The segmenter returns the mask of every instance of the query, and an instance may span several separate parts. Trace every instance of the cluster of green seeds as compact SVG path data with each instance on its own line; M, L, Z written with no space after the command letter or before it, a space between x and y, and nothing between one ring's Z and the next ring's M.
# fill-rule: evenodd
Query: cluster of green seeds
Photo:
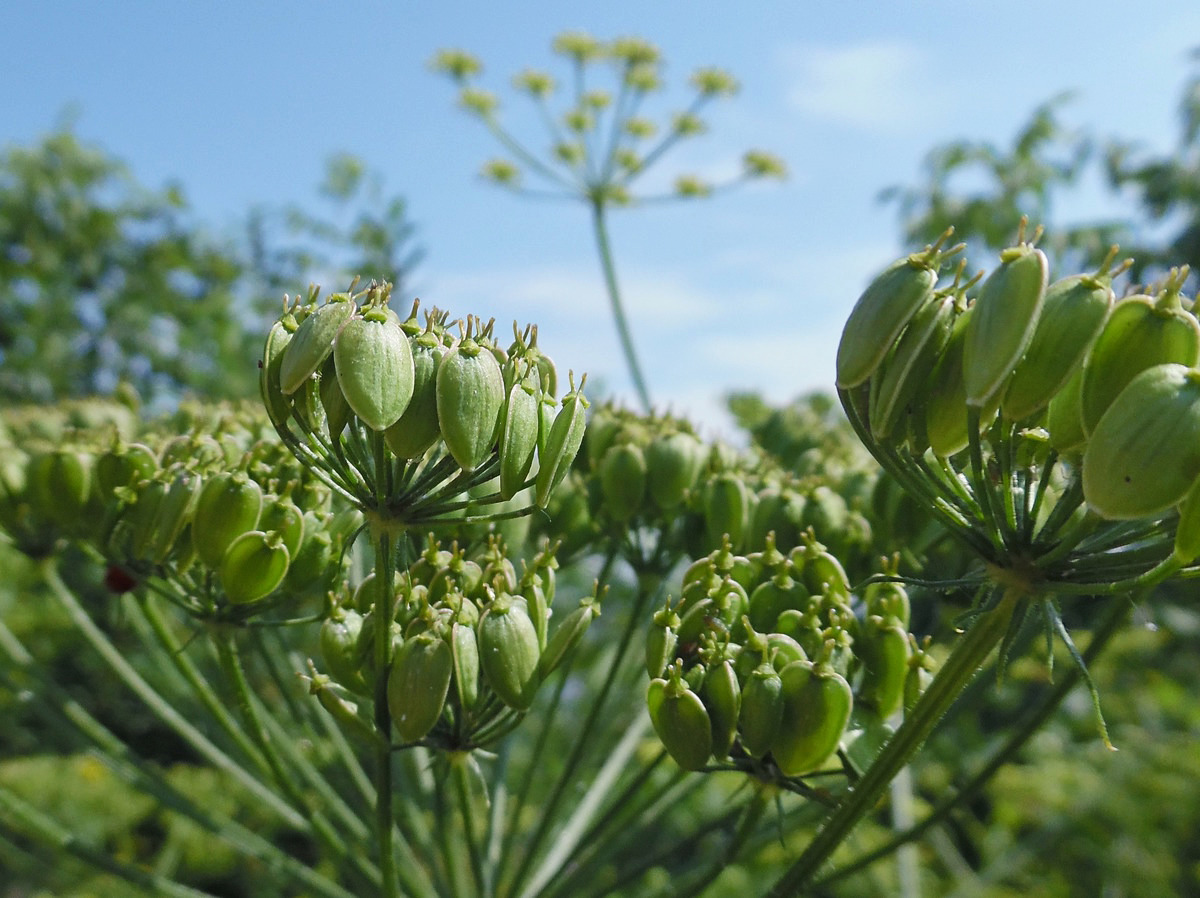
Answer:
M1189 520L1200 471L1200 373L1200 323L1182 289L1189 271L1173 270L1161 285L1116 298L1112 283L1129 264L1117 264L1115 247L1096 272L1049 280L1049 259L1035 244L1041 232L1003 251L993 272L963 282L961 265L949 284L939 286L940 270L959 247L943 250L939 244L897 261L871 283L856 304L846 324L837 355L837 382L844 406L867 446L916 496L939 508L945 522L964 532L989 533L990 547L976 542L993 563L1015 555L1066 557L1063 528L1078 518L1077 528L1114 520L1163 519L1166 530ZM1181 524L1175 563L1191 563L1199 536ZM1002 475L997 486L989 488L989 465Z
M908 633L909 605L904 587L892 582L871 585L863 601L852 595L841 563L810 535L804 544L784 555L768 535L766 549L743 556L732 553L728 544L693 563L684 574L679 602L659 610L647 635L646 665L651 681L646 699L654 727L668 753L684 769L699 770L713 764L790 778L841 767L835 756L839 749L864 751L887 730L886 721L902 707L907 686L911 703L919 691L927 660Z
M362 293L334 293L322 304L314 287L306 302L290 301L267 337L260 380L268 415L285 442L335 490L360 507L408 524L429 524L451 519L465 506L452 504L467 490L487 483L495 486L477 506L498 505L531 488L533 504L544 507L552 490L565 476L582 440L586 401L574 382L560 401L556 366L538 347L535 327L516 333L507 349L493 337L494 322L470 317L449 327L447 313L433 308L419 324L417 302L404 320L389 307L390 286L373 284Z
M558 667L600 611L596 597L587 597L550 632L549 623L556 590L556 560L552 546L536 555L519 576L500 539L494 537L470 555L455 543L446 548L431 535L423 552L405 572L396 575L390 620L391 664L385 673L392 726L399 745L421 744L460 751L491 742L512 727L531 706L540 683ZM330 676L343 689L362 698L372 698L378 672L372 668L375 630L387 612L378 613L378 590L372 574L354 590L347 589L319 632L321 656ZM356 714L357 706L318 682L321 701L339 717Z

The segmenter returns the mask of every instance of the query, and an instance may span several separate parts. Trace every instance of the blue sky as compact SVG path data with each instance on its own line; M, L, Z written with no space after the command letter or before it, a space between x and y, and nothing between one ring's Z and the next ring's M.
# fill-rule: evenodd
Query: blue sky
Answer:
M567 75L549 49L554 34L583 29L602 39L638 34L663 50L667 90L646 112L666 115L686 102L686 77L697 67L717 64L738 76L741 94L710 108L710 132L665 158L653 179L663 185L680 172L733 173L743 150L758 146L784 158L792 175L784 184L762 184L697 203L648 206L615 214L611 232L632 325L657 403L702 419L710 433L721 429L720 396L730 389L754 389L778 401L830 384L840 326L866 280L899 252L897 211L876 201L882 187L916 182L924 152L959 135L1006 143L1034 106L1066 88L1078 93L1063 115L1070 122L1166 149L1177 136L1175 113L1191 47L1200 45L1200 3L1147 0L1137 5L1106 2L945 2L631 3L329 2L241 3L123 0L119 3L13 0L0 8L0 144L32 143L73 108L76 133L125 160L141 181L156 186L177 179L205 225L230 232L251 204L313 203L324 160L337 150L360 154L406 200L427 254L412 286L424 301L453 311L539 322L542 346L565 368L589 371L617 395L633 400L607 310L584 208L573 204L520 200L481 181L479 167L500 152L477 123L456 110L454 88L426 66L440 47L466 48L484 61L483 85L500 93L511 129L540 147L543 135L507 81L529 65ZM1071 218L1100 210L1098 198L1085 196L1058 213Z

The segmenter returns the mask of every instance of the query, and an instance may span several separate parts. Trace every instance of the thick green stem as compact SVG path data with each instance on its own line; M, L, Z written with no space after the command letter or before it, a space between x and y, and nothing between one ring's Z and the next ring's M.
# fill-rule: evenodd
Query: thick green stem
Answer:
M117 677L132 691L166 724L207 761L230 775L260 801L296 830L312 833L311 823L216 746L169 703L137 672L120 651L97 626L59 576L52 562L48 562L41 567L45 581L74 624Z
M604 198L590 198L592 226L614 321L630 375L644 410L648 413L652 410L651 398L637 356L630 328L625 313L617 281L614 262L607 231Z
M379 594L373 610L377 617L373 650L376 675L374 702L374 721L381 740L375 751L376 823L376 836L384 898L397 898L396 874L393 855L392 767L390 743L391 723L387 695L387 685L390 648L390 584L393 576L388 561L391 548L389 535L384 529L376 537L376 582Z
M768 898L781 898L798 895L862 818L873 809L895 776L909 761L1007 632L1014 609L1024 594L1018 587L1009 587L994 608L978 617L956 645L924 694L855 787L848 793L798 859L774 885L768 893Z
M849 876L891 853L901 846L913 841L947 817L951 811L975 797L983 787L1043 725L1082 679L1082 669L1077 666L1068 669L1028 712L984 766L953 794L940 801L924 819L894 836L883 844L817 881L814 885L823 887ZM1124 623L1133 604L1129 596L1121 596L1110 601L1082 657L1085 665L1094 661Z

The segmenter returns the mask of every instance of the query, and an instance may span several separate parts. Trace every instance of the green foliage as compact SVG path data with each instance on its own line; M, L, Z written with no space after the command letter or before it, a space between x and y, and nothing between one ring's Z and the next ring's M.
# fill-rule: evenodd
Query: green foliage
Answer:
M1179 109L1180 127L1176 146L1163 152L1150 151L1136 139L1098 134L1063 123L1063 111L1069 106L1070 94L1060 94L1035 109L1007 147L964 138L937 146L926 156L924 182L910 187L891 186L880 197L898 206L905 242L914 248L932 242L953 224L956 237L969 243L972 254L1006 247L1023 216L1047 226L1054 236L1044 245L1061 258L1064 267L1084 268L1100 264L1115 242L1135 260L1129 279L1140 284L1161 277L1171 266L1189 265L1194 272L1200 269L1200 74L1193 72L1182 87ZM1073 192L1089 179L1106 185L1117 212L1112 218L1093 221L1061 220Z
M230 378L229 373L246 366L255 341L242 325L254 310L241 308L235 290L244 268L229 249L201 236L189 222L186 200L178 185L152 191L137 183L124 167L101 150L83 144L70 131L60 131L33 147L10 147L0 158L0 379L0 399L46 401L54 397L111 392L119 381L129 381L147 400L188 387L218 396L249 389L249 379Z
M332 208L322 216L296 208L281 212L260 208L248 214L244 237L220 240L196 222L181 185L154 189L139 183L125 165L103 149L84 142L70 130L58 130L29 146L11 146L0 155L0 402L47 402L62 397L110 394L121 382L130 385L148 404L171 404L186 392L220 399L252 396L263 323L274 309L279 286L361 269L384 273L399 286L420 259L403 199L385 193L381 179L355 157L343 154L331 158L321 192Z

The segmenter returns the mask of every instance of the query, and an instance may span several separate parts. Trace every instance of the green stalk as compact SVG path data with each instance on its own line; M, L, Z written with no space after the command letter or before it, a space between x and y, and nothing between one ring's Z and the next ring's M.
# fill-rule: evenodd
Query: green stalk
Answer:
M114 875L153 894L176 898L214 898L211 893L195 890L154 872L119 860L106 851L85 843L67 828L4 788L0 786L0 810L15 819L24 828L13 832L24 838L31 835L50 847L54 855L65 853L72 855L88 864Z
M859 821L874 808L894 777L909 761L1007 632L1015 606L1025 595L1020 587L1008 586L996 607L978 617L955 646L921 698L860 780L845 797L801 855L767 893L768 898L798 896Z
M453 778L472 872L474 876L477 894L483 894L485 881L484 868L484 856L476 825L475 803L472 798L471 777L470 765L474 762L469 752L459 752L453 754L447 759L450 767L450 773Z
M591 221L612 314L629 372L644 411L649 414L652 409L651 398L637 356L628 322L624 310L617 279L607 228L605 213L605 199L601 196L590 196Z
M146 621L168 657L191 688L194 695L211 715L214 720L245 756L255 762L264 773L268 772L267 765L246 733L237 723L224 703L184 651L183 647L171 632L169 626L157 607L144 596L139 601L127 603L126 611L132 616L139 616Z
M1045 723L1082 679L1081 667L1070 667L1026 714L988 761L954 794L941 800L924 819L894 836L881 845L813 883L814 888L824 888L859 871L904 845L919 838L932 827L946 819L953 810L975 797L996 772L1013 758L1017 752ZM1108 604L1086 649L1081 655L1086 665L1096 659L1123 625L1134 602L1129 596L1120 596Z
M178 812L231 846L237 853L259 860L264 867L304 885L311 893L329 898L356 898L351 893L284 852L271 842L227 817L214 815L211 810L198 804L167 781L162 770L137 756L131 749L55 683L49 680L14 634L0 620L0 647L13 665L38 683L51 699L38 705L44 716L59 715L95 747L92 751L123 781L153 797L172 810ZM0 680L8 677L0 672Z
M268 736L247 680L235 639L231 633L213 639L223 671L234 691L235 700L246 731L257 746L279 788L290 804L311 820L314 834L327 853L343 862L347 862L372 885L378 885L379 871L359 853L351 850L352 842L344 837L330 822L325 812L312 806L296 784L291 770L286 770L275 742ZM286 734L276 733L285 740Z
M96 625L57 573L53 561L48 560L41 565L42 574L52 593L64 608L73 623L122 683L133 692L165 723L203 758L232 777L295 830L312 833L312 824L265 785L233 760L192 725L139 674L120 651Z
M373 610L376 617L373 651L375 676L374 721L382 740L375 750L375 778L376 796L375 819L377 847L382 884L381 898L398 898L398 885L393 844L393 832L391 734L391 720L387 692L388 673L390 663L393 571L391 534L386 526L372 527L375 552L375 581L378 593ZM381 432L373 435L376 473L382 471L386 462L385 446ZM382 514L386 499L382 477L376 477L376 507Z
M560 827L553 846L522 893L522 898L535 898L569 862L584 832L630 760L646 731L649 720L646 715L639 715L629 726L618 745L610 752L585 793L574 807L568 819Z

